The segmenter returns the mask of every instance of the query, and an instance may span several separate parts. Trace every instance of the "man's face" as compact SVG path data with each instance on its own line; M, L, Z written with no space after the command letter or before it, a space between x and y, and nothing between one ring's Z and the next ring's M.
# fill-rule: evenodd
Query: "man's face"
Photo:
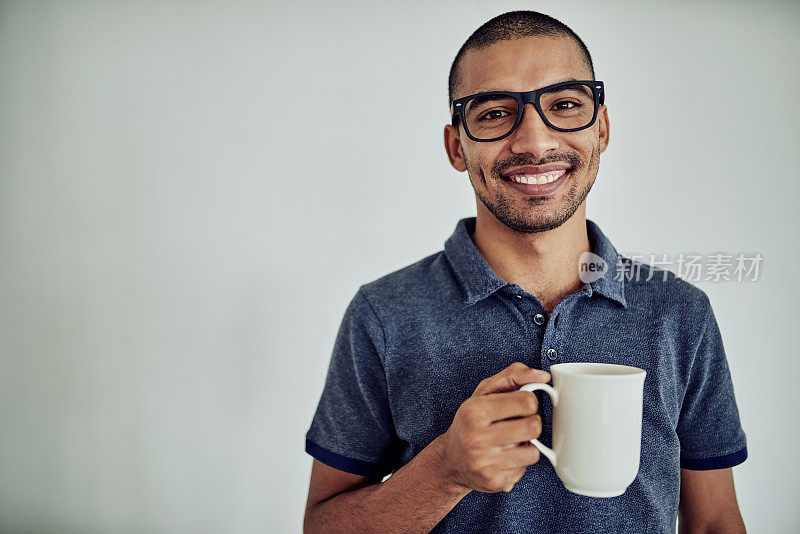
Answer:
M589 128L574 132L560 132L547 127L531 104L526 104L521 122L511 135L499 141L477 142L469 139L460 123L457 130L451 125L445 126L445 143L451 163L458 171L467 170L477 197L490 213L509 228L524 233L542 232L562 225L581 207L594 182L598 170L600 153L608 146L609 126L606 106L601 106L595 123ZM591 72L585 63L577 43L566 37L526 37L496 43L482 50L472 50L465 54L461 67L462 82L454 98L491 90L528 91L570 79L591 80ZM545 194L533 194L518 190L505 175L522 166L540 167L549 164L569 168L556 190Z

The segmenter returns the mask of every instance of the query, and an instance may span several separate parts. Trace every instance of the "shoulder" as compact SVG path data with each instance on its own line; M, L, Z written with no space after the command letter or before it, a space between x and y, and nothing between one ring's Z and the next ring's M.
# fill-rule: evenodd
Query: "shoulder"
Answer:
M415 317L463 299L462 294L444 251L439 251L413 263L360 286L358 292L370 306L372 312L384 326L395 325L409 321L413 322Z
M392 333L414 317L430 315L423 312L424 302L433 300L433 295L442 293L441 287L447 285L449 267L442 250L370 282L360 285L350 301L343 317L339 335L348 342L341 346L346 350L346 345L373 343L382 359L386 351L387 343L393 339Z
M359 291L371 304L376 305L381 302L401 302L408 305L420 300L424 300L435 294L440 294L443 289L450 286L453 281L453 276L443 250L438 251L413 263L360 286Z
M692 323L703 321L711 311L711 305L707 293L699 287L680 277L671 271L654 266L620 255L619 259L625 278L625 294L630 304L663 315L681 320L691 318Z

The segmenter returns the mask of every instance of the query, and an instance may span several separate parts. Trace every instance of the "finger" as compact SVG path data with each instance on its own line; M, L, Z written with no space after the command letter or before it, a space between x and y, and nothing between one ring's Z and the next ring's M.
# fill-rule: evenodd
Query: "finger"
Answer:
M523 385L533 382L548 382L550 379L550 373L542 370L531 368L520 362L515 362L500 372L480 382L474 392L472 396L503 392L516 390Z
M510 392L498 393L481 396L480 401L488 417L488 422L491 423L514 417L522 417L532 415L538 413L538 400L535 393L526 391L514 391Z
M488 441L493 445L502 447L529 441L540 436L542 428L541 418L538 414L511 420L499 421L488 426L492 436Z
M511 469L517 469L520 467L532 465L536 463L540 460L540 452L538 448L530 442L517 445L504 449L502 453L503 458L502 463L506 468L500 470Z

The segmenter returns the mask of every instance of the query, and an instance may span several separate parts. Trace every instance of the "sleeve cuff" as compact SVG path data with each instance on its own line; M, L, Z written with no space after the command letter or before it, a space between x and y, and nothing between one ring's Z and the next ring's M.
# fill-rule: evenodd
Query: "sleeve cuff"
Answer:
M349 458L330 451L320 446L306 438L305 451L319 461L331 467L353 474L375 478L382 478L391 472L391 466L387 464L371 462Z
M747 457L747 446L738 451L724 456L696 459L690 459L681 455L679 467L692 470L706 470L730 468L744 462Z

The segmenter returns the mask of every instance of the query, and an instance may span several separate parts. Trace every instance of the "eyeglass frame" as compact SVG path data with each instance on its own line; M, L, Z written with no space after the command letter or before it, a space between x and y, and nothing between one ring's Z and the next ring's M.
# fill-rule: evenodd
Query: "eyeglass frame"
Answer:
M504 139L513 133L521 121L526 103L531 103L544 123L549 127L557 131L566 132L579 131L591 127L596 121L600 106L605 104L604 82L595 80L571 80L562 82L525 92L501 91L492 91L476 93L453 100L450 106L450 112L452 119L452 125L457 128L456 117L460 119L469 138L477 142L490 142ZM478 139L469 132L464 115L464 104L472 98L485 95L513 96L519 104L516 120L509 132L502 136L490 139ZM556 127L546 118L541 108L540 101L541 94L563 87L570 86L577 84L589 85L592 90L594 98L594 111L592 119L585 127L567 129Z

